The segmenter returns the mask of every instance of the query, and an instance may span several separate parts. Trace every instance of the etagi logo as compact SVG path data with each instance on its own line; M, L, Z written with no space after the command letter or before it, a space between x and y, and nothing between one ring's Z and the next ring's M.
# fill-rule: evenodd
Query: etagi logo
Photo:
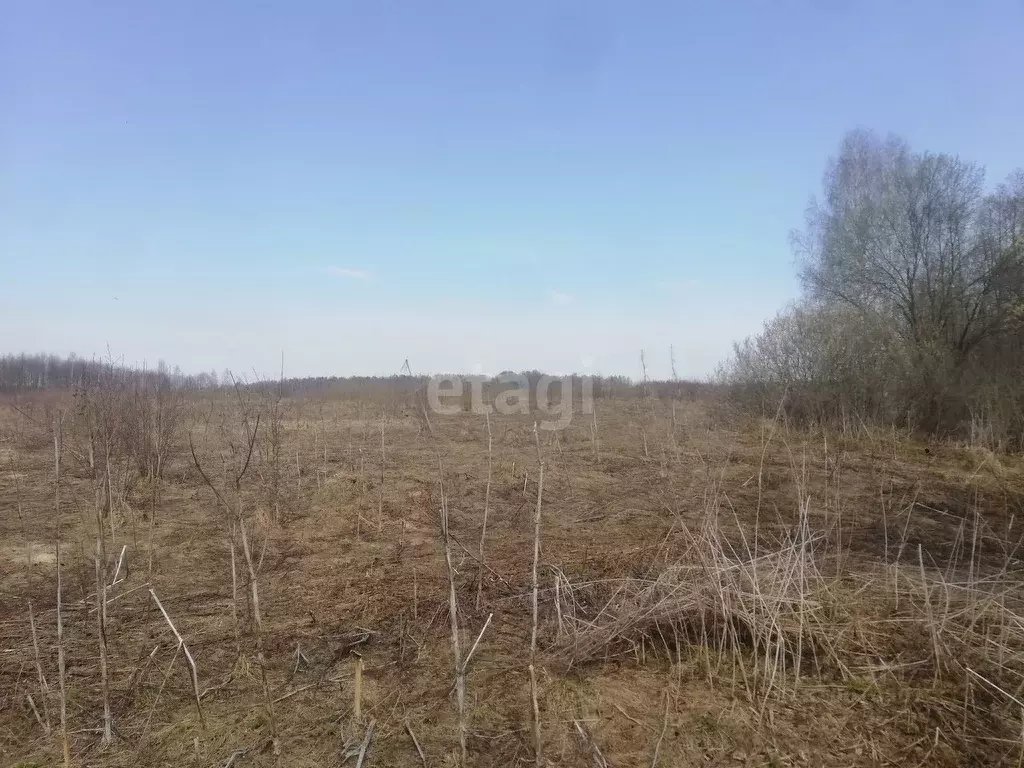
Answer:
M506 415L531 413L531 399L536 405L536 409L546 417L539 420L540 429L551 431L562 430L569 426L573 417L574 382L578 382L581 414L593 414L593 379L588 376L540 377L533 388L528 377L520 374L504 374L493 380L506 388L500 390L493 399L493 404L485 399L484 384L492 380L482 376L434 376L429 379L427 389L427 405L434 414L455 415L464 411L465 384L469 383L471 412L480 415L496 412ZM557 400L552 402L552 388L555 388Z

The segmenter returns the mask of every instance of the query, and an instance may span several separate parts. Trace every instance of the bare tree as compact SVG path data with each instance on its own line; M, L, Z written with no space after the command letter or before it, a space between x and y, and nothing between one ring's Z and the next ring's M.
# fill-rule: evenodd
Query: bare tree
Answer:
M849 133L825 172L822 197L810 204L805 231L793 235L806 294L804 303L767 324L763 334L738 346L732 374L741 380L799 386L804 394L813 386L830 401L842 398L881 407L888 417L901 412L913 425L935 431L961 430L978 408L991 411L993 403L1007 405L1018 430L1024 429L1024 401L1011 383L1022 371L1020 336L1024 333L1024 173L1018 172L988 195L984 193L984 168L955 156L912 151L900 138L881 139L867 131Z
M893 137L883 142L871 133L859 131L848 134L825 175L823 200L810 206L807 231L794 239L804 259L802 278L813 299L840 301L893 322L904 337L918 345L936 344L954 354L958 363L983 339L1009 329L1020 276L1021 192L1006 185L991 198L983 198L984 169L950 154L913 153L904 141Z

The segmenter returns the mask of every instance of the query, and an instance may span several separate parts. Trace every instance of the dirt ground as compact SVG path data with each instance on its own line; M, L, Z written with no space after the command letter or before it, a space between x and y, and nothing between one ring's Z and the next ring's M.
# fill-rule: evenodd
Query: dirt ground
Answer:
M190 400L157 482L132 475L130 458L111 458L112 475L126 479L103 525L108 685L113 740L104 745L96 567L97 481L71 399L0 406L0 761L7 766L59 765L62 760L56 605L56 542L60 539L67 727L72 764L86 766L459 765L459 722L441 508L447 506L461 655L466 665L464 720L468 766L513 766L537 761L530 679L534 540L540 464L532 417L491 415L490 489L488 494L488 422L476 413L432 417L429 429L411 405L307 396L284 401L276 449L268 416L258 403L245 415L229 393ZM565 431L539 433L543 461L536 661L541 764L563 766L755 766L1018 765L1024 753L1020 609L1024 460L863 426L828 431L791 428L777 419L740 416L711 401L599 400L595 419L579 413ZM697 595L701 542L713 540L740 571L796 541L817 575L797 606L758 610L768 629L711 606L698 617L718 627L711 633L665 608L686 589ZM202 707L197 708L187 661L150 591L157 596L194 659ZM58 518L52 423L65 408ZM257 577L258 622L237 521L244 523ZM796 647L770 639L788 637L782 616L800 626ZM661 592L645 609L635 608L652 584ZM38 640L37 666L28 611L31 602ZM700 570L720 592L722 573ZM232 540L238 585L232 599ZM251 457L246 442L260 416Z

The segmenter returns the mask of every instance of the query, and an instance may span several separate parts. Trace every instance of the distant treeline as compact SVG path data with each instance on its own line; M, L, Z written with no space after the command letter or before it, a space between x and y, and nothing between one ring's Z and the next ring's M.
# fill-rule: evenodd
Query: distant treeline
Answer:
M407 375L338 377L326 376L254 381L235 376L228 369L218 376L217 372L185 374L159 360L155 368L129 366L115 359L83 359L72 354L66 357L41 354L0 355L0 392L5 393L73 390L94 388L106 381L133 381L163 388L191 390L209 390L237 385L248 388L274 389L284 396L311 395L326 395L355 398L372 396L399 399L413 396L427 385L428 377ZM661 398L695 397L710 384L691 381L636 381L624 376L589 376L594 398L650 396ZM540 370L518 372L505 371L497 377L483 378L485 391L492 397L507 386L505 379L514 376L525 377L533 390L544 375ZM581 398L586 377L575 373L571 377L574 397ZM471 376L463 376L468 394ZM556 385L552 394L561 396Z
M280 382L260 382L254 385L262 387L281 386L284 395L315 394L330 394L343 397L387 396L392 398L411 397L425 388L429 380L427 376L394 375L387 377L314 377L285 379ZM714 385L707 383L681 380L665 381L636 381L624 376L586 376L579 373L563 377L557 375L553 379L571 379L574 398L579 399L584 391L584 382L589 380L589 388L594 398L651 396L660 398L695 397L703 390ZM519 372L505 371L494 377L460 375L465 383L466 398L469 399L470 383L473 379L482 380L485 396L492 399L501 391L516 385L507 383L514 377L521 377L528 381L531 391L536 391L538 383L546 374L536 370ZM560 397L559 385L553 385L552 396ZM460 374L443 374L452 378Z
M72 354L65 357L42 354L0 355L0 392L6 393L71 390L89 388L111 379L122 381L129 379L162 387L186 389L199 389L217 386L218 378L216 374L185 375L176 367L171 369L161 360L154 369L128 366L117 360L85 359Z

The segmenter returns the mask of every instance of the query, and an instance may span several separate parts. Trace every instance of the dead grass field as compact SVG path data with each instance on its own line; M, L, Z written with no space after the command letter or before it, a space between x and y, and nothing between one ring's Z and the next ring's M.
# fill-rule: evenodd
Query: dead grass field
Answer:
M753 421L698 399L677 403L674 425L669 401L597 400L596 448L591 417L579 415L562 433L539 433L544 462L536 667L542 764L564 766L911 766L1020 765L1024 748L1024 576L1018 543L1024 531L1024 461L859 426L847 433L794 431L772 416ZM127 485L104 524L107 657L113 742L102 746L103 712L97 620L95 480L70 421L64 438L60 519L67 720L72 764L83 766L454 766L461 760L448 579L441 534L442 493L448 513L461 656L466 658L465 711L467 765L508 766L536 763L530 678L534 536L539 464L531 416L491 416L492 474L488 500L488 433L482 415L435 416L427 432L412 408L360 400L302 398L284 401L276 462L263 415L250 463L235 489L247 434L232 392L189 402L158 488L142 477ZM0 411L0 762L25 767L61 764L56 613L53 417L71 398ZM245 561L230 521L244 519L258 581L259 634ZM157 594L196 662L202 720L179 643L149 593ZM194 467L188 436L212 485L224 496L228 512ZM362 664L360 714L354 713L357 658ZM37 626L40 682L29 619L30 600ZM486 498L489 516L482 562L478 552ZM233 601L231 540L236 541L237 599ZM258 645L263 647L270 705L262 683ZM374 728L363 757L358 754L371 721Z

